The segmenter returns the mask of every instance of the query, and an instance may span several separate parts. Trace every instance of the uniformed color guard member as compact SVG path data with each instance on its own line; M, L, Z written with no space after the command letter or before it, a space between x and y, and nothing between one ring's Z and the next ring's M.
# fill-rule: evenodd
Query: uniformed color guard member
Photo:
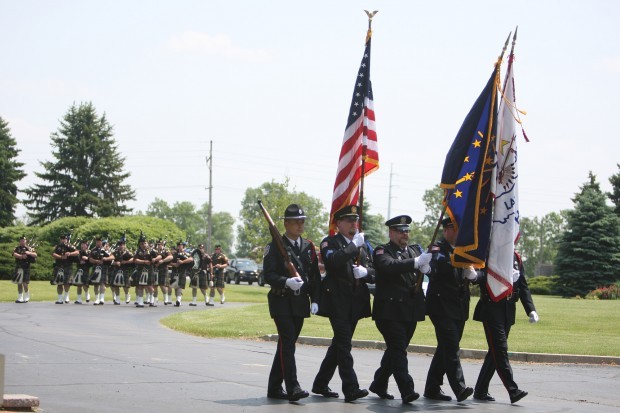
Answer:
M337 367L342 381L342 389L347 403L368 395L368 390L359 388L359 383L353 367L354 362L351 354L352 338L359 320L371 316L370 294L366 283L374 283L374 274L369 247L365 242L363 233L359 233L358 225L359 215L357 206L351 205L338 210L334 215L338 234L326 237L320 244L321 254L326 271L326 275L322 282L321 295L318 314L329 317L334 336L314 380L312 392L327 397L339 397L328 387Z
M449 217L442 220L443 232L443 238L432 246L432 251L431 269L426 297L426 312L429 316L434 326L437 340L437 346L428 371L424 395L426 398L442 401L450 401L451 397L443 393L440 387L443 383L443 376L445 375L459 403L473 394L473 389L466 386L459 355L461 339L466 321L469 317L469 306L470 300L469 281L475 281L477 277L476 271L472 267L466 268L457 268L452 266L451 260L457 235L457 231Z
M405 214L386 221L385 225L389 227L389 242L374 248L373 263L375 270L375 287L373 311L373 319L386 344L386 349L369 389L383 399L394 399L392 395L387 392L389 376L393 375L398 387L404 405L419 398L419 394L414 389L414 382L408 370L407 348L413 336L418 322L425 319L424 291L417 287L418 276L430 272L430 262L432 254L425 252L419 244L409 245L409 225L413 220Z
M513 270L513 287L512 294L496 302L492 300L487 289L486 276L486 271L481 272L483 277L479 280L480 288L480 297L474 312L474 320L482 322L489 348L480 371L474 391L474 398L483 401L496 401L488 392L491 380L496 370L509 395L511 403L515 403L527 395L526 391L519 389L513 378L513 373L509 362L507 341L511 326L515 324L516 302L520 300L526 313L529 317L530 323L535 323L539 320L525 276L521 258L515 251Z
M297 372L295 358L295 344L303 327L304 319L310 316L310 307L312 302L312 312L316 313L320 290L320 275L315 247L311 241L300 237L304 231L306 215L300 205L292 204L286 208L284 215L285 234L281 237L290 259L296 271L294 278L286 269L284 258L273 241L266 246L263 263L265 280L271 287L268 296L269 310L278 332L278 344L269 375L267 397L295 401L309 396L308 392L302 389L297 379ZM283 382L286 388L286 393L282 387Z

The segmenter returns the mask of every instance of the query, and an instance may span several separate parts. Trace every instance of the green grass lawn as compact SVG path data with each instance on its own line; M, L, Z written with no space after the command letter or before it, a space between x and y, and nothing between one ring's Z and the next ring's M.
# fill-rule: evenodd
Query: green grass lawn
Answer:
M566 299L549 296L534 296L534 301L541 320L538 324L530 324L519 302L516 324L512 328L509 341L509 350L521 352L577 354L620 356L620 300L608 300L602 301ZM276 333L275 326L269 316L266 296L269 289L243 285L227 285L226 296L228 302L245 302L254 304L236 308L217 307L210 310L177 313L163 319L162 323L171 328L191 334L208 337L252 338ZM486 345L481 323L469 319L461 344L461 348L484 349ZM302 332L303 336L331 337L331 330L328 320L322 317L312 317L306 320ZM47 301L52 302L56 300L55 287L46 282L32 282L31 287L32 301ZM412 344L435 345L436 341L432 324L428 319L418 325ZM365 340L383 340L371 319L360 320L354 339ZM0 301L14 301L17 297L16 286L8 281L0 281ZM185 289L184 302L191 298L190 290ZM471 315L478 299L473 297ZM75 292L73 287L71 299L75 299Z

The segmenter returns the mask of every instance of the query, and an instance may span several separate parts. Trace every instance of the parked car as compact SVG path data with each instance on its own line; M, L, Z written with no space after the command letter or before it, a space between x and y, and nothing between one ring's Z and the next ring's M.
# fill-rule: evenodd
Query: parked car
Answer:
M240 284L241 281L248 282L249 286L258 281L258 266L256 262L249 258L240 258L238 259L233 259L229 262L229 266L225 269L225 273L224 277L226 282L229 284L234 281L235 284Z

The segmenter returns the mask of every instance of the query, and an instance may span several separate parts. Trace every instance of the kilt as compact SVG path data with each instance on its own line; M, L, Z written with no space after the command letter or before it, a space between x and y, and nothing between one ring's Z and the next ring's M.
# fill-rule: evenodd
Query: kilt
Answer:
M170 274L168 266L161 266L157 267L157 285L162 286L169 286L170 284Z
M139 269L134 273L137 278L137 286L151 286L155 284L156 276L152 270L150 266L148 267L143 267Z
M52 280L49 282L53 285L61 285L66 284L68 285L72 275L72 269L70 265L64 267L60 266L53 266Z
M173 288L179 288L184 289L186 285L186 279L190 272L189 270L185 269L174 268L172 273L170 281L170 286Z
M215 271L214 278L214 287L217 288L225 288L225 282L224 271L220 269L220 270Z
M204 289L208 288L208 275L206 270L192 270L192 273L190 285L191 288L199 288L204 290Z
M110 266L106 265L95 265L93 269L89 282L94 285L108 284L109 282L108 277Z
M29 267L25 268L17 266L13 275L11 282L15 284L29 284L30 280L30 269Z
M125 286L128 278L125 273L125 270L121 268L117 268L110 272L110 280L109 284L116 287L123 287Z

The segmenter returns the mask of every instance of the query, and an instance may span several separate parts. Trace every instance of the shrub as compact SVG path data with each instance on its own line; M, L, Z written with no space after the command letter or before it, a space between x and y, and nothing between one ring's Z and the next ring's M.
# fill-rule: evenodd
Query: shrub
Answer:
M586 295L585 299L604 300L615 300L619 299L619 288L618 284L614 284L616 285L612 285L605 287L600 287L596 289L591 291Z
M558 278L557 276L537 276L539 277L528 278L528 284L529 288L532 294L547 295L552 295L556 294L556 285Z

